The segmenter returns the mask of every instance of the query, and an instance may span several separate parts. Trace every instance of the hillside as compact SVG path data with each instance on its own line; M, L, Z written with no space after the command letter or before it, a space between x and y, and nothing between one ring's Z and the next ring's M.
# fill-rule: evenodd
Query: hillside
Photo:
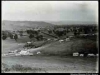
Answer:
M58 27L68 27L72 26L70 27L77 26L88 26L86 25L90 26L97 26L97 24L95 23L90 23L92 24L87 23L87 25L86 23L82 23L70 22L58 22L60 21L56 22L50 22L36 21L15 21L3 20L2 23L2 30L17 30L31 28L39 28L37 27L44 28L50 28L48 29L55 27L55 26Z
M98 23L94 21L95 22L90 22L86 21L88 22L83 21L85 22L81 21L49 21L47 22L52 24L59 25L76 25L74 26L79 25L97 25Z
M2 22L2 29L5 30L17 30L29 28L35 28L39 27L52 28L53 26L54 25L46 22L38 21L9 21L5 20L3 21Z

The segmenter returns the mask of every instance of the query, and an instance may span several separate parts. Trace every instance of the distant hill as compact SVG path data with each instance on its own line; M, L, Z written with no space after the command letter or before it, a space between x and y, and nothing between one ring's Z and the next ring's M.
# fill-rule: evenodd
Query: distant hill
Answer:
M36 21L15 21L3 20L2 23L2 30L17 30L31 28L39 28L37 27L42 28L51 28L52 29L54 27L61 27L59 26L64 27L62 26L66 27L70 27L71 25L71 27L76 26L84 26L82 25L87 26L87 25L92 26L93 25L94 26L98 25L95 23L91 23L77 22L73 22L61 21L55 22L51 21L53 22L48 21L50 22Z
M52 24L59 25L93 25L94 23L94 25L98 23L96 22L85 22L81 21L83 22L79 21L49 21L47 22Z
M35 28L40 27L51 28L55 25L45 22L41 21L13 21L3 20L2 23L2 30L17 30L29 28Z

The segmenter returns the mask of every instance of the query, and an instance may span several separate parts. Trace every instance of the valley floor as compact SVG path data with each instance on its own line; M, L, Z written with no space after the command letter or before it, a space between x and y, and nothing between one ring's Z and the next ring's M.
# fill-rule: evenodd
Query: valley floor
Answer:
M2 57L2 63L7 64L9 66L15 65L18 64L25 66L31 67L34 68L40 68L41 70L42 71L37 71L38 74L38 72L40 73L44 72L45 73L94 73L98 72L98 66L97 64L98 60L97 58L99 57L85 57L87 58L81 57L77 57L67 56L69 57L65 56L67 57L55 56L40 56L34 55L36 56L14 56ZM10 50L16 49L23 46L19 45L21 46L17 45L19 43L14 42L11 42L11 43L8 41L2 41L2 54L5 53L6 53ZM8 71L11 72L17 72L15 71Z

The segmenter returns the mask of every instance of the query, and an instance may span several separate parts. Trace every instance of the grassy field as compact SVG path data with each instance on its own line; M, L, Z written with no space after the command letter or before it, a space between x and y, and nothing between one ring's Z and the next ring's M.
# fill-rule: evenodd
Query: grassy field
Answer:
M88 48L90 50L91 49L91 51L93 47L94 48L94 45L90 48L89 46L89 48L86 46L90 45L91 47L91 44L94 44L96 45L96 42L92 40L87 39L89 40L85 39L74 39L76 40L66 41L65 41L61 43L58 41L57 41L53 43L48 47L42 50L41 52L46 55L59 55L64 56L75 53L76 52L78 52L83 50L86 51L84 50L88 51ZM94 49L94 50L95 50L96 49Z
M96 73L97 71L97 64L96 66L97 62L97 58L95 57L90 57L86 58L80 57L66 57L50 56L41 56L43 57L39 56L23 56L25 57L20 56L18 57L4 57L2 60L3 63L7 64L9 69L14 65L19 64L17 65L22 65L24 67L37 68L37 72L39 68L40 69L41 69L43 73L45 71L49 73L52 72L59 72L57 73L61 72L70 73L75 73L73 72L78 73ZM34 74L34 70L31 69L31 72L32 70ZM13 71L12 69L11 71Z
M71 41L63 42L61 43L57 41L52 42L48 42L49 46L43 49L40 49L41 53L41 55L27 56L14 56L2 57L2 63L8 65L7 67L9 71L5 71L7 72L26 72L24 71L29 72L36 73L40 72L47 73L45 72L50 73L62 73L60 72L65 73L96 73L97 71L97 61L98 63L97 57L86 57L88 58L81 57L65 56L70 53L75 52L78 50L80 50L82 46L82 42L87 42L87 40L79 39L74 39ZM2 40L2 54L8 53L10 50L14 50L17 49L22 48L25 42L30 40L28 39L30 38L24 37L22 38L24 39L20 38L17 42L14 40L12 40L8 38L7 40ZM22 71L18 70L16 71L16 69L17 69L20 68L22 69ZM92 40L88 40L88 42L93 42ZM13 69L11 68L15 68L15 70L11 70ZM18 67L19 64L20 67ZM17 68L16 67L17 64ZM19 44L21 45L18 45Z

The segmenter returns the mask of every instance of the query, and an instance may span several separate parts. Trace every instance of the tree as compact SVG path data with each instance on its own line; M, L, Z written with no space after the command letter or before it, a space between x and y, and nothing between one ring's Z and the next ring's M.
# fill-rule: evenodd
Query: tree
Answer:
M6 34L3 34L2 37L3 40L6 40L7 36Z
M33 34L29 34L29 38L31 39L35 37L34 36Z
M17 42L18 37L17 33L16 35L15 33L14 38Z
M10 33L9 34L10 39L13 39L13 35L14 34Z

